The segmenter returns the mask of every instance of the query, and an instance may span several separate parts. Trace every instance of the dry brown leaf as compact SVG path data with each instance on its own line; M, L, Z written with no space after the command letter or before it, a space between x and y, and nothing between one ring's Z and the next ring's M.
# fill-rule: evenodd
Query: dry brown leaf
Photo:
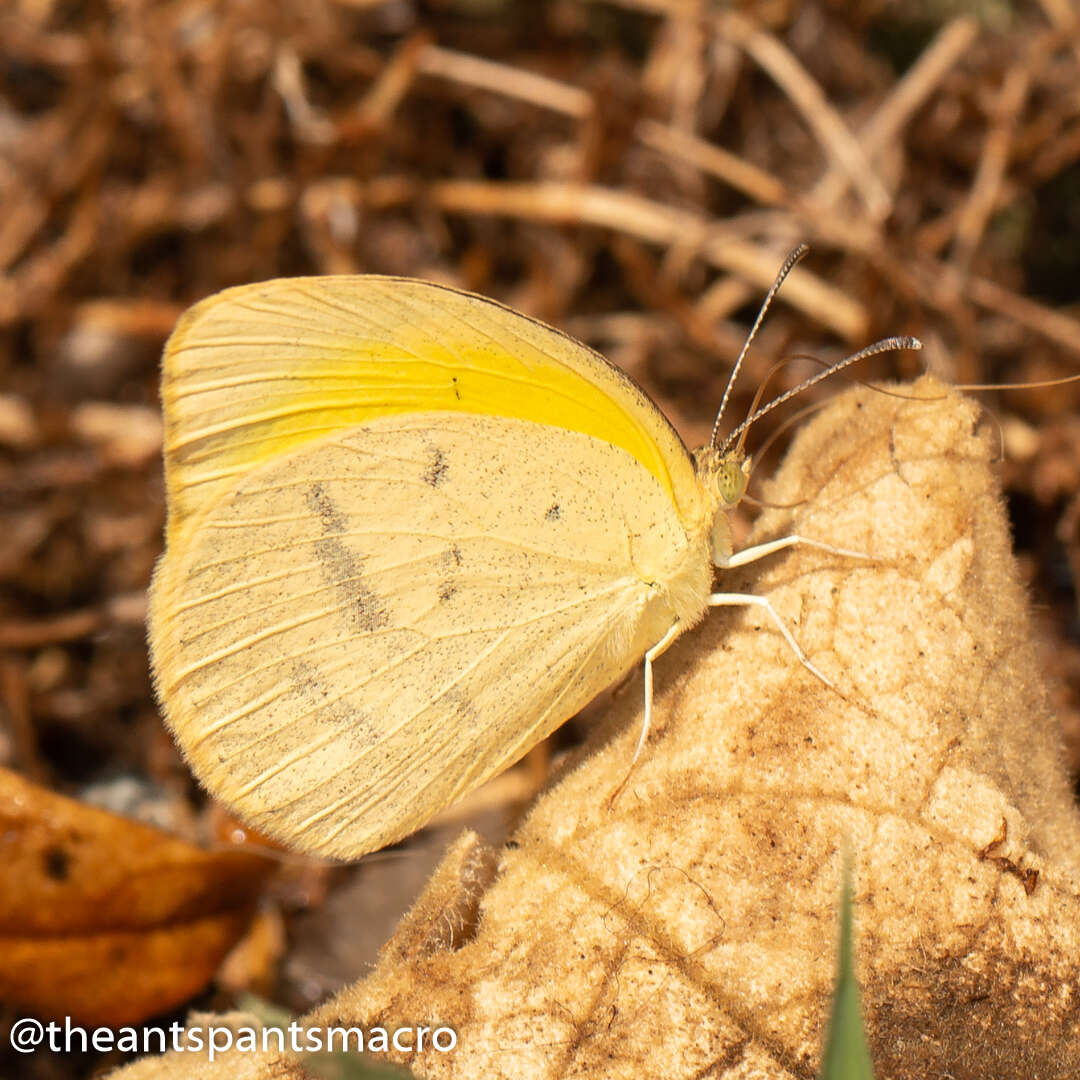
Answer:
M57 795L5 769L0 772L0 1001L47 1016L68 1016L85 1025L130 1024L185 1002L207 984L224 955L247 926L254 898L273 864L261 857L241 852L209 853L144 825Z
M624 775L640 723L640 679L627 688L589 750L536 805L479 902L479 929L462 943L445 915L475 898L481 855L468 837L454 849L370 976L306 1018L305 1025L450 1024L458 1033L457 1050L407 1061L417 1077L809 1077L817 1068L833 978L841 851L849 842L857 863L858 971L879 1076L1064 1077L1080 1075L1080 824L1060 758L1060 734L1048 712L978 410L924 379L919 403L854 390L805 427L768 495L773 502L809 499L793 511L770 510L757 525L757 538L791 530L875 555L867 563L798 548L724 584L767 594L839 690L830 690L802 668L759 612L716 612L659 662L656 728L627 788L612 810L607 800ZM116 1075L131 1079L302 1076L300 1067L279 1058L231 1053L211 1067L184 1054L140 1063Z

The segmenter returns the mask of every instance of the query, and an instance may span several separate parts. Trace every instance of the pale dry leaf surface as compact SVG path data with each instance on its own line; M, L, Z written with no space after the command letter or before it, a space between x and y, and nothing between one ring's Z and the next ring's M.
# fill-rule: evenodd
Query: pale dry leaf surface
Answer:
M459 1034L454 1054L426 1053L407 1062L417 1077L811 1077L816 1074L832 986L842 850L849 843L857 864L858 968L878 1075L1046 1078L1080 1076L1080 828L1040 676L979 411L932 381L921 380L915 402L858 390L844 395L804 428L766 498L803 504L763 514L753 539L797 532L874 556L864 561L801 548L725 578L722 588L767 594L837 690L826 688L800 665L760 611L716 611L658 662L656 728L627 788L611 809L608 799L624 776L640 724L641 678L630 681L587 751L536 805L479 901L479 928L465 940L451 932L480 893L483 859L471 838L456 847L369 977L309 1016L309 1024L450 1024ZM234 1055L201 1072L190 1059L142 1062L124 1077L300 1077L285 1059Z

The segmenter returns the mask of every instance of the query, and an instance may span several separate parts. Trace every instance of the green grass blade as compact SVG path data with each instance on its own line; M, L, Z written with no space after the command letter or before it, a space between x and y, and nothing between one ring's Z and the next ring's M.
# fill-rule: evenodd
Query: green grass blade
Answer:
M821 1076L821 1080L873 1080L874 1074L868 1043L862 1020L859 990L855 975L854 956L852 877L850 860L846 860L841 908L841 927L836 985Z

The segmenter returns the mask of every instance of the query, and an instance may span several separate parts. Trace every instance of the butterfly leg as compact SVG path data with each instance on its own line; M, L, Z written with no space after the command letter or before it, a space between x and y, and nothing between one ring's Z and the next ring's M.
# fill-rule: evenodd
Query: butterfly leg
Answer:
M745 565L787 548L799 545L846 557L862 559L873 559L869 554L841 548L795 534L783 537L749 547L733 553L720 560L713 559L719 569L730 569Z
M790 630L776 611L767 597L752 594L730 593L717 593L709 596L709 606L757 606L767 613L801 663L822 682L831 689L836 689L834 685L808 658L796 641Z
M641 732L630 765L631 771L635 765L646 742L651 725L653 698L653 662L666 650L679 634L680 626L677 619L659 641L646 651L644 658L644 712Z
M796 534L792 534L746 548L721 558L714 557L714 562L719 569L730 569L749 564L779 551L799 545L850 558L873 559L865 553L837 547L826 543ZM802 664L826 685L835 690L834 685L806 656L786 625L766 598L750 594L712 594L709 599L710 606L758 606L765 610Z
M660 639L644 654L644 714L639 738L625 776L609 798L609 807L613 804L628 782L646 742L651 725L653 697L653 663L670 645L680 633L680 624L677 619Z

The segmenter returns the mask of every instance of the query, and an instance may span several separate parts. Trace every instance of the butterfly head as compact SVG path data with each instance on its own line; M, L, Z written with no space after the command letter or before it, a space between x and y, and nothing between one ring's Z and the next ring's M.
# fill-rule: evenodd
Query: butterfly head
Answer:
M695 456L700 487L707 492L716 511L727 511L733 509L745 495L750 473L751 463L740 447L725 450L711 445L699 450Z
M739 451L729 451L719 455L713 474L713 482L721 501L722 508L726 510L732 508L739 503L745 493L749 477L751 461Z
M710 544L712 560L715 566L723 566L732 553L732 539L728 513L743 499L749 479L751 463L740 448L725 450L710 445L703 448L695 455L699 486L708 501L706 511L707 523L710 528Z

